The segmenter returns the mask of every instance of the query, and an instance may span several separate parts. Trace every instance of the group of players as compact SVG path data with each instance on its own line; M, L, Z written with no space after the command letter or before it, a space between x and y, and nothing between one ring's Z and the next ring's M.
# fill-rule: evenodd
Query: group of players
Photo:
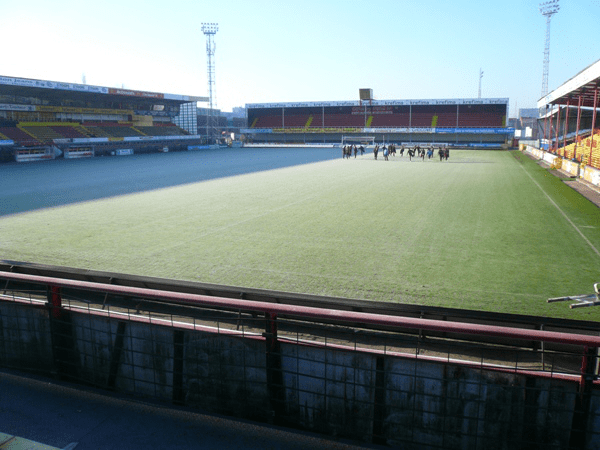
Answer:
M429 159L433 158L435 147L427 147L421 148L418 144L414 147L410 147L406 150L411 162L413 157L418 157L424 160L426 155ZM383 145L381 147L377 144L373 149L374 159L377 160L379 151L381 150L385 161L389 160L389 155L396 156L397 149L395 144ZM359 151L362 156L365 151L364 146L349 145L345 145L342 150L343 154L343 158L350 158L353 152L355 159ZM440 146L437 151L440 161L449 160L449 151L448 147ZM404 156L405 148L403 144L399 150L400 156Z
M363 155L365 151L365 147L361 145L362 146L358 147L355 145L344 145L342 149L342 154L343 158L348 158L348 160L351 156L353 152L354 154L355 159L358 153L360 150L360 154Z

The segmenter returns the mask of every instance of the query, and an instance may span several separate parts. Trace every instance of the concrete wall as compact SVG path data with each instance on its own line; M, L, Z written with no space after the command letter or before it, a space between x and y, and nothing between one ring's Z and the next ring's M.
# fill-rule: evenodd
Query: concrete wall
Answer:
M0 365L60 375L71 380L121 392L180 404L210 412L298 427L331 435L411 449L438 446L445 448L499 449L510 448L565 448L578 442L582 448L600 448L600 396L593 390L584 422L588 425L587 433L574 442L573 423L578 410L578 381L485 370L448 362L438 362L280 341L276 360L266 358L269 351L266 340L259 336L238 336L72 312L64 314L58 327L46 308L0 301ZM57 340L57 329L63 338Z
M596 186L600 187L600 169L595 168L578 162L573 161L543 150L534 147L526 144L521 150L522 150L538 159L543 160L549 164L553 164L557 158L561 163L561 169L569 173L574 176L581 177L586 181Z
M52 341L50 329L50 323L47 308L26 306L5 302L0 302L0 364L9 367L14 367L46 373L50 373L54 370Z

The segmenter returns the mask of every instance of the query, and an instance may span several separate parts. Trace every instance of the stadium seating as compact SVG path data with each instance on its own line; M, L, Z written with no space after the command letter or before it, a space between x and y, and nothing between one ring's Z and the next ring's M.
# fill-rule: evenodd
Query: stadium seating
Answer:
M334 127L338 128L349 127L365 127L365 120L364 115L338 114L326 114L324 118L324 127ZM313 122L313 128L315 122L319 122L318 120Z
M157 126L136 126L135 129L147 136L182 136L186 133L181 129L173 124L172 126L163 126L165 125Z
M306 127L307 124L311 116L309 115L286 115L284 118L285 127L297 127L302 128Z
M266 116L261 116L257 118L259 120L255 120L253 128L277 128L282 127L282 117L278 116L264 115Z
M34 123L36 124L28 122L19 124L19 127L28 134L34 137L39 141L43 143L50 143L55 139L86 138L88 136L80 125L75 123L66 123L62 124L52 123Z
M467 113L461 111L459 115L458 126L461 127L500 127L504 126L504 116L486 113L479 112Z
M97 122L84 122L83 125L84 129L93 137L123 138L128 137L143 136L144 134L139 131L129 122L125 123Z
M425 113L419 112L413 112L411 116L411 126L414 127L427 127L425 128L433 127L433 122L434 114L426 112Z
M397 113L393 114L377 114L372 116L373 118L370 125L372 127L408 127L410 123L410 115L407 113Z
M438 113L437 118L437 127L456 127L457 125L457 118L456 113Z
M81 127L67 126L49 126L52 130L60 135L64 138L72 139L73 138L84 138L89 137L82 131Z
M14 141L17 145L28 146L36 146L41 145L41 142L31 135L19 128L15 126L16 127L0 127L0 132L9 139Z
M600 130L595 130L592 143L591 134L578 137L577 142L574 142L564 147L559 147L558 154L567 159L575 159L589 165L590 159L590 152L591 154L591 162L593 167L600 167Z

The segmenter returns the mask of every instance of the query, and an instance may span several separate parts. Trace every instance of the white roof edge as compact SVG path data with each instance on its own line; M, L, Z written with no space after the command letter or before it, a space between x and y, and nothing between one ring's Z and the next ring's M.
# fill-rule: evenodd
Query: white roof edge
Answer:
M584 69L557 88L537 101L538 108L542 108L546 105L584 85L591 81L600 77L600 59Z
M42 89L61 90L77 92L84 92L96 94L106 94L130 96L135 96L160 99L191 102L195 101L202 102L208 102L208 97L162 93L163 92L154 92L138 90L90 85L84 84L60 82L16 77L0 76L0 85L11 86L33 87Z

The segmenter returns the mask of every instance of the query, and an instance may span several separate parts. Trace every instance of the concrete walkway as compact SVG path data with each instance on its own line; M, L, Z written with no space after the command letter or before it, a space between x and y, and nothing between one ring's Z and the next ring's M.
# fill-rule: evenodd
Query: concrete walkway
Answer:
M51 447L81 450L96 449L108 450L117 449L237 449L334 449L347 450L365 448L382 448L377 446L358 446L345 441L324 439L318 435L298 432L215 416L193 413L188 410L176 409L129 399L125 400L104 392L27 376L2 369L0 373L0 432L33 441L33 446L23 448L39 450Z

